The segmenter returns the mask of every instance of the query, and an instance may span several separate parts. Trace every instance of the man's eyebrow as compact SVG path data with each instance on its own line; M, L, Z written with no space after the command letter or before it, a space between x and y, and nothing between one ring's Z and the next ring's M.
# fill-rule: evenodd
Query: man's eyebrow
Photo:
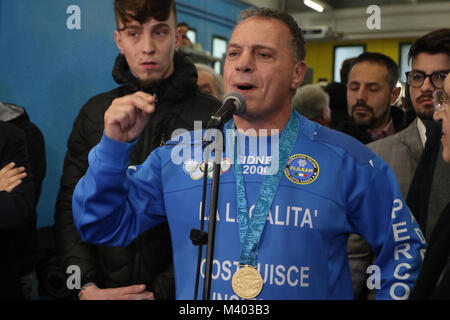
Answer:
M162 22L161 22L157 24L153 26L152 25L152 29L154 29L164 27L170 27L168 23Z
M235 43L229 43L228 48L241 48L241 46Z
M259 44L250 45L252 50L264 49L269 50L273 52L275 51L275 49L264 45ZM228 48L242 48L242 45L240 45L236 43L230 43L228 46Z
M378 85L379 87L380 83L375 81L376 82L371 81L373 82L364 82L356 80L353 80L348 82L350 84L359 84L363 83L369 86L376 85Z
M144 28L141 26L143 25L136 24L132 24L130 25L126 25L121 29L119 29L120 31L129 29L136 30ZM170 27L169 24L162 22L151 27L151 30L160 29L158 28L166 27Z
M139 25L134 24L132 25L126 25L123 27L117 30L121 31L124 31L128 29L137 30L141 28L141 26Z

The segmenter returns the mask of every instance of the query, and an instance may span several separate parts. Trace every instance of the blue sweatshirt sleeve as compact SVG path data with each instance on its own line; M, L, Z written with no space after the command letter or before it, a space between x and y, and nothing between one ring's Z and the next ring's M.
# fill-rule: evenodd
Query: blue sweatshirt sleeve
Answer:
M426 243L419 226L413 217L402 196L396 179L392 171L384 161L376 156L365 164L358 165L356 178L349 186L349 217L353 228L358 233L370 244L377 258L374 265L370 266L368 272L369 277L367 282L370 287L376 290L377 299L386 299L403 300L408 298L418 276L426 249Z
M159 157L156 149L142 165L128 167L130 154L135 143L124 143L115 141L103 135L101 142L89 152L89 167L84 177L78 182L73 195L73 211L75 226L82 239L86 242L111 246L126 246L146 230L166 220L164 204L161 186L161 173Z

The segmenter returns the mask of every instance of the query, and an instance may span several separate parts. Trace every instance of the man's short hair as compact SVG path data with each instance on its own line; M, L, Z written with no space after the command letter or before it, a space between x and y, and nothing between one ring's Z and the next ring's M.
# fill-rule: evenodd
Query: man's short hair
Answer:
M224 94L224 83L223 79L221 75L216 73L214 69L207 65L199 63L196 63L195 65L198 71L203 71L208 73L212 75L214 82L214 84L217 90L219 97L223 98Z
M119 22L122 22L126 27L126 24L133 20L137 21L142 24L152 17L159 21L163 21L167 20L172 12L175 14L175 24L177 20L176 5L174 0L114 0L114 8L117 26L119 26Z
M386 67L388 71L387 80L391 90L395 88L399 79L399 68L396 62L386 55L376 52L364 52L354 59L352 63L352 69L356 64L364 62L375 63Z
M242 11L239 15L239 22L241 22L248 18L253 17L273 18L282 22L289 28L290 32L290 43L293 54L295 61L300 61L304 60L306 55L305 46L305 41L303 36L303 32L293 17L289 14L287 12L274 9L266 8L257 8L253 7Z
M186 22L182 21L184 22L179 22L177 25L177 27L185 27L189 28L189 26Z
M322 109L329 105L329 97L328 93L324 91L320 85L308 84L310 85L305 85L297 89L296 95L294 97L292 101L292 105L295 109L298 112L306 118L311 120L316 118L320 116L322 112Z
M446 54L450 56L450 28L442 28L428 33L414 41L411 46L408 55L408 62L410 63L417 55L421 53L436 54L442 53Z
M341 81L339 82L346 84L348 83L348 76L354 62L355 58L348 58L343 61L341 65L340 74Z

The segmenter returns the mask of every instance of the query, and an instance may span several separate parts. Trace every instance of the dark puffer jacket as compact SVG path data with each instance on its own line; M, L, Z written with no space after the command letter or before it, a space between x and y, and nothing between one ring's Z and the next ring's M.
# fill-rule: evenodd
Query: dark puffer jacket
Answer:
M374 141L366 129L359 126L351 119L350 120L346 120L336 125L336 130L347 134L353 137L358 140L363 144L367 144ZM404 116L404 113L402 109L395 106L391 106L391 115L395 132L396 133L406 128L406 124Z
M28 114L24 108L13 104L0 102L0 120L10 123L23 130L25 134L30 167L33 174L33 178L35 189L35 206L37 206L40 197L42 186L42 184L46 174L46 158L44 137L41 131L30 119Z
M123 86L91 98L82 108L74 123L68 143L68 149L65 160L55 212L55 235L64 270L70 265L77 265L81 268L82 278L81 285L92 281L102 288L111 288L143 283L147 285L147 290L154 292L157 299L174 299L174 284L170 235L168 225L164 224L146 232L125 248L98 246L82 242L74 226L72 211L72 193L77 182L84 174L88 166L88 152L100 141L104 127L104 113L115 98L131 94L139 90L151 93L156 93L158 101L146 127L143 131L130 157L130 164L141 164L153 150L171 138L172 133L176 128L194 129L194 121L202 121L204 126L212 113L218 109L220 102L213 97L200 92L197 88L197 71L189 59L182 53L176 52L174 58L174 73L154 88L141 88L137 80L131 73L124 57L119 54L113 72L114 81Z
M0 191L0 300L7 299L24 299L20 278L32 271L34 263L35 243L36 214L34 208L34 185L28 161L27 149L25 135L23 131L13 125L0 120L0 169L12 162L16 163L16 167L24 166L28 175L24 178L22 183L11 192L4 191Z

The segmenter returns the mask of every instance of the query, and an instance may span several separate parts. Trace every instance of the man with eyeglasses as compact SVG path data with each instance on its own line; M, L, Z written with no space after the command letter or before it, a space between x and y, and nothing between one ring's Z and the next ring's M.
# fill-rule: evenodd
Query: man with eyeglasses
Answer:
M429 245L419 277L412 292L411 299L419 300L430 299L450 299L450 201L440 215L430 239ZM442 157L444 161L450 164L450 103L449 99L450 91L450 76L447 74L444 84L443 90L435 91L433 95L435 110L433 117L435 121L442 124L442 135L440 136L443 147ZM449 189L441 190L449 200Z
M411 62L412 70L407 73L407 82L410 88L410 94L413 107L417 115L416 119L405 129L395 134L368 144L370 148L389 164L395 174L402 193L425 234L427 240L440 213L447 202L448 195L439 191L441 187L449 191L450 173L448 168L442 165L441 160L436 161L439 150L435 142L440 129L432 120L434 109L433 98L433 92L442 88L445 77L450 70L450 29L440 29L427 34L416 40L412 45L408 55ZM352 270L354 279L355 292L366 281L356 278L361 274L366 278L363 270L370 265L371 257L370 249L363 243L359 243L352 237L349 244L349 253L357 257L350 260L354 266ZM427 136L432 138L424 152ZM417 169L420 161L421 161L421 168ZM434 177L441 177L444 179L434 179Z
M390 137L372 143L367 145L386 161L391 167L396 175L401 191L406 199L413 176L425 146L427 138L427 127L433 127L433 122L432 120L434 109L432 98L433 92L442 88L445 77L450 70L450 29L440 29L427 34L416 40L411 46L408 57L411 62L412 70L407 73L407 82L409 86L411 100L413 108L417 115L416 119L404 130Z

